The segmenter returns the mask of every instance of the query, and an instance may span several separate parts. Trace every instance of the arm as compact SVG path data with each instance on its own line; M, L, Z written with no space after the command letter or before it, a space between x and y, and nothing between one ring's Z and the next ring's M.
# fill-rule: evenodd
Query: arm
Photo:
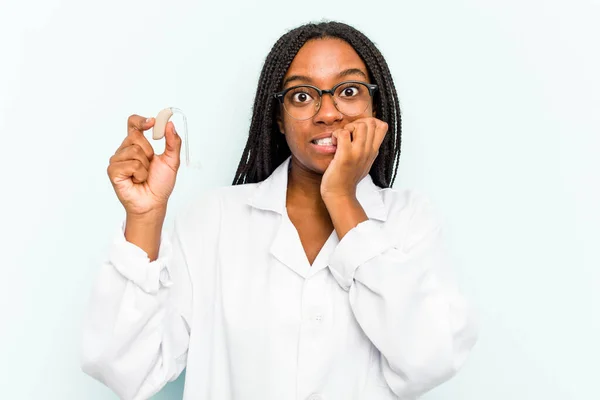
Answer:
M377 222L368 220L358 201L339 202L331 206L330 214L341 241L330 259L330 270L343 289L348 291L351 308L364 332L381 354L381 365L385 380L392 391L402 399L416 397L451 378L463 364L476 340L474 317L457 287L443 243L442 232L426 200L419 200L412 206L413 214L408 224L397 215L390 215L384 227L380 227Z
M143 250L147 255L150 261L155 261L158 257L161 235L166 214L166 208L162 208L154 212L150 213L150 215L138 216L127 214L124 234L126 241L133 244Z
M176 224L171 239L163 238L154 261L150 261L146 251L126 240L122 229L110 250L109 259L102 265L89 301L84 322L81 363L83 371L111 388L122 399L146 399L156 393L169 381L174 381L186 366L192 311L192 288L178 229ZM133 227L128 232L131 239L138 229Z

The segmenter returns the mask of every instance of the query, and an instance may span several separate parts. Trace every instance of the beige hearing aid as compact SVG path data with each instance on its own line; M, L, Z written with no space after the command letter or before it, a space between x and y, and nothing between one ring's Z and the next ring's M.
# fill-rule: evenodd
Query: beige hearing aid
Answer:
M166 125L169 120L173 114L173 110L170 108L165 108L159 112L155 118L155 123L153 127L153 140L157 140L164 138Z
M180 109L173 107L169 107L162 110L156 115L155 119L155 123L152 129L152 136L154 140L158 140L162 139L165 135L165 131L167 123L173 115L175 113L181 114L183 118L183 122L184 128L183 137L185 149L186 166L190 167L189 149L188 130L187 123L187 119L185 115ZM200 163L197 163L196 168L200 167Z

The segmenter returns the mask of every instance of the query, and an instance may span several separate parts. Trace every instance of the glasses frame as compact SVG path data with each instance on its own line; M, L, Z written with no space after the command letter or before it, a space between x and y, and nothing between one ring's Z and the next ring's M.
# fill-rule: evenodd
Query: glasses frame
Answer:
M307 84L298 85L290 87L282 91L273 94L273 97L276 98L290 117L297 120L307 120L317 115L321 108L323 94L330 94L334 100L333 102L336 109L337 110L344 115L349 116L354 116L352 115L347 115L338 109L335 99L335 90L342 85L352 83L357 84L361 84L367 87L371 100L378 88L378 85L360 81L351 80L338 83L329 90L319 88L315 86ZM315 112L311 117L300 119L292 116L287 110L284 103L284 96L290 91L302 87L308 87L314 89L319 95L319 105Z

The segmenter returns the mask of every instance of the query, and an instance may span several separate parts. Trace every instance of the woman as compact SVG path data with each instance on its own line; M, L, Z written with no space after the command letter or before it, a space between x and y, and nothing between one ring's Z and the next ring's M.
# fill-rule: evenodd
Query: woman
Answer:
M439 223L427 199L414 191L389 189L395 179L400 149L400 112L395 88L385 60L370 40L349 25L332 22L300 26L281 37L267 56L258 85L248 141L232 186L202 197L177 217L171 236L161 236L168 199L175 185L181 142L171 122L167 127L165 153L156 156L142 132L152 127L154 120L131 115L127 136L109 163L108 174L126 213L126 220L101 270L89 306L84 333L82 366L85 372L106 384L123 399L147 399L187 368L184 399L413 399L451 377L462 366L476 338L472 314L457 288L443 248Z

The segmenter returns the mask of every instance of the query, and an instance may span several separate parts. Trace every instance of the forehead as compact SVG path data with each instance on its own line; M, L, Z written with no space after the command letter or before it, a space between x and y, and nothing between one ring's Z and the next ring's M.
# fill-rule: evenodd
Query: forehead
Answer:
M361 69L368 76L366 65L351 45L341 39L331 38L326 38L322 39L313 39L306 42L300 49L290 65L285 77L293 75L300 75L308 77L315 81L333 78L338 76L340 72L353 68Z

